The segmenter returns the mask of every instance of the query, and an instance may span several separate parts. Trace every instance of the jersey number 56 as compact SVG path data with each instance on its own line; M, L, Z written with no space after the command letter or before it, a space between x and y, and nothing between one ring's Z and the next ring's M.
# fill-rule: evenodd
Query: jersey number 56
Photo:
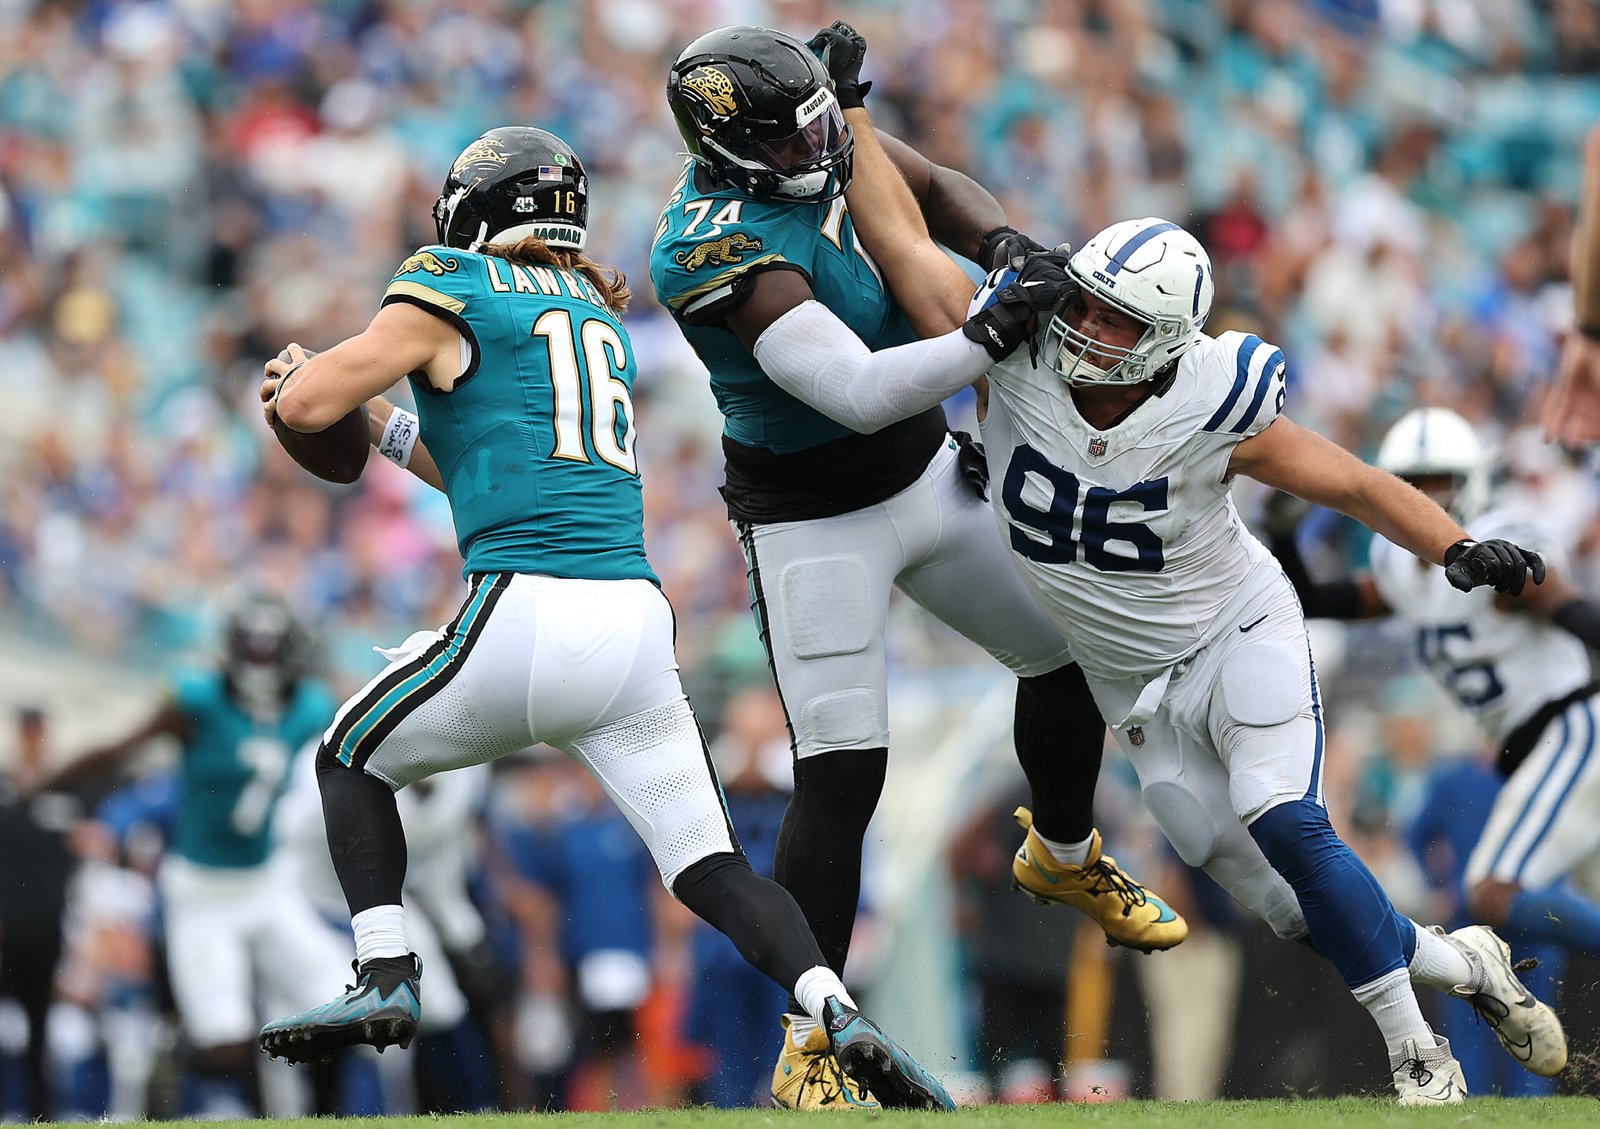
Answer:
M1024 444L1014 450L1001 492L1002 501L1014 524L1010 531L1011 547L1022 556L1043 563L1070 563L1077 560L1081 543L1084 561L1102 571L1160 571L1165 563L1159 534L1144 524L1110 521L1111 505L1118 502L1133 503L1150 512L1168 509L1168 478L1143 481L1120 492L1094 485L1083 490L1076 475L1047 461L1039 452ZM1041 509L1023 498L1030 472L1054 487L1047 508ZM1132 548L1133 552L1111 550L1109 542Z

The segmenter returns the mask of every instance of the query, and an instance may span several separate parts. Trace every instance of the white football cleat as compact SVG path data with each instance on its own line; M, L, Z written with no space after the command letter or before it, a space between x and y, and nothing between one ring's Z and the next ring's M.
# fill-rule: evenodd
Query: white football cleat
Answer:
M1467 1000L1494 1032L1501 1045L1522 1065L1539 1076L1550 1077L1560 1072L1568 1062L1567 1042L1561 1023L1551 1008L1532 995L1520 982L1513 969L1509 945L1488 927L1475 924L1444 935L1445 940L1465 955L1475 972L1475 983L1452 988L1451 994Z
M1419 1051L1415 1039L1404 1040L1402 1053L1398 1059L1391 1059L1391 1071L1400 1106L1420 1106L1458 1104L1464 1101L1467 1090L1461 1067L1451 1052L1448 1040L1435 1036L1436 1046L1426 1051Z

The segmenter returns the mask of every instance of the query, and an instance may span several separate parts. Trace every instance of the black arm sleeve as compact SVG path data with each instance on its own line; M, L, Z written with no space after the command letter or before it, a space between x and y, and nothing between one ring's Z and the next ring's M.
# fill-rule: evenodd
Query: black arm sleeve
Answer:
M1555 609L1550 618L1553 623L1578 639L1593 650L1600 650L1600 607L1584 597L1577 597Z
M1273 537L1269 542L1269 546L1294 588L1307 618L1356 619L1361 617L1361 600L1359 587L1353 579L1346 578L1325 582L1316 582L1310 575L1300 555L1293 535L1285 537Z

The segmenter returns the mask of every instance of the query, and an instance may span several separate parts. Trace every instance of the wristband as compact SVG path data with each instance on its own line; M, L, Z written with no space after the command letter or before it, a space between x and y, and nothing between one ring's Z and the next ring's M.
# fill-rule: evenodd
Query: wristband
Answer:
M378 453L403 468L407 466L420 433L420 422L419 417L399 407L395 407L389 418L377 447Z

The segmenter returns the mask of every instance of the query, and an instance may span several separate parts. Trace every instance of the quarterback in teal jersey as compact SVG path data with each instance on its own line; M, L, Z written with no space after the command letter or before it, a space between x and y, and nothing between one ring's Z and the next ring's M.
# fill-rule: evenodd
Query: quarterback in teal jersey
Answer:
M1151 951L1181 943L1186 923L1103 854L1091 810L1105 727L1062 635L1039 615L984 504L987 485L975 445L950 433L940 406L856 428L836 421L775 381L791 365L843 375L868 362L921 373L964 365L976 381L988 364L1021 344L1036 301L1055 292L1061 278L1031 277L1008 289L1005 315L980 311L954 341L918 341L930 312L898 305L868 251L859 244L845 197L855 142L841 107L860 104L859 58L850 81L835 84L818 54L850 43L802 42L770 29L734 25L709 32L684 48L668 75L667 97L691 157L660 216L650 262L656 292L705 364L724 419L725 501L747 564L752 604L790 727L796 785L778 842L775 875L796 897L834 969L844 968L859 892L862 841L885 779L889 749L884 622L892 589L900 590L995 657L1018 677L1015 732L1018 756L1033 791L1032 835L1057 844L1064 867L1048 876L1048 900L1075 905L1095 918L1112 942ZM986 260L1017 241L995 199L969 179L895 146L940 238L969 257ZM856 1108L831 1081L827 1044L799 1007L791 1007L772 1084L775 1101L791 1108ZM1018 882L1036 881L1032 864Z
M157 736L173 737L180 745L178 807L172 841L159 875L170 980L186 1036L194 1050L202 1107L212 1115L238 1115L251 1108L252 1038L258 1025L257 991L277 999L311 1003L339 981L316 957L326 949L305 944L315 927L315 913L269 861L275 815L287 787L295 751L326 727L337 703L330 690L303 670L301 630L283 601L260 595L247 598L228 617L224 662L216 669L190 671L175 678L168 701L143 725L119 741L84 755L53 782L102 773Z
M665 885L682 903L728 935L749 961L795 994L827 1033L841 1065L887 1106L949 1107L944 1088L856 1009L787 892L750 870L727 816L718 780L677 675L672 612L646 560L631 391L636 367L621 315L630 297L623 278L585 257L589 181L576 152L543 129L504 127L485 133L455 160L434 211L439 241L403 261L367 331L313 357L294 345L267 366L262 391L268 419L305 433L325 429L365 402L378 450L447 494L471 591L458 616L441 631L419 631L393 652L389 666L339 709L318 750L317 763L329 849L353 920L358 983L332 1002L266 1025L259 1038L264 1051L296 1061L316 1061L344 1044L408 1045L421 1018L420 967L408 943L402 901L407 847L393 792L433 773L488 761L542 742L564 750L592 771L649 847ZM379 395L405 377L417 393L418 417L398 410Z

